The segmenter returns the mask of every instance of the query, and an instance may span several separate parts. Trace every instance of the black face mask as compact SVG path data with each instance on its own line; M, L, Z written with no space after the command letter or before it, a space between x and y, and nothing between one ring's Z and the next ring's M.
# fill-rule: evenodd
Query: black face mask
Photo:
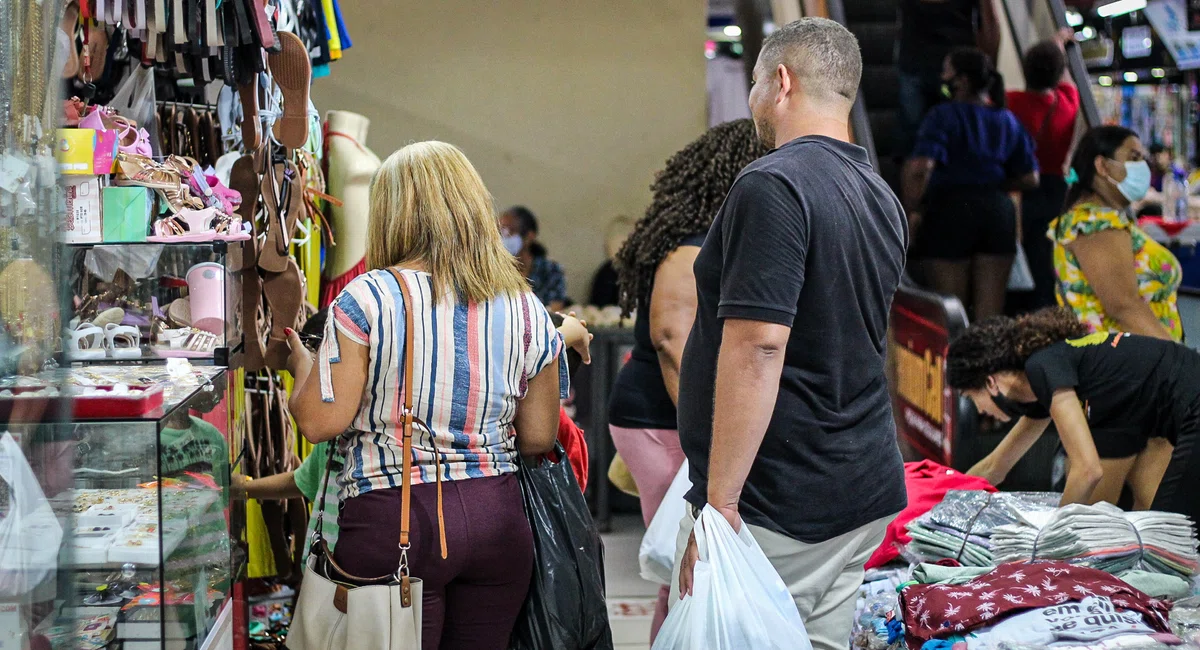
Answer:
M1012 399L1006 396L1003 393L991 394L992 402L1006 415L1011 418L1016 419L1023 417L1028 417L1032 419L1044 419L1050 417L1049 411L1038 402L1020 402Z

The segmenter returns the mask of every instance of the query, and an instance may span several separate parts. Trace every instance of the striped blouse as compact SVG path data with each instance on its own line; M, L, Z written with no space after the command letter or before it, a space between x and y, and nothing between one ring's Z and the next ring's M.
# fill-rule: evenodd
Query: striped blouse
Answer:
M512 425L518 402L526 394L527 382L562 354L563 343L542 303L529 291L517 297L500 296L487 303L465 303L449 297L433 304L431 277L425 272L402 270L401 277L408 283L414 311L413 405L418 423L414 425L412 483L419 484L435 481L435 454L440 455L443 481L501 475L516 472L518 454ZM405 317L402 296L395 278L388 270L374 270L355 278L334 301L318 360L322 397L327 402L335 399L329 364L338 362L341 354L334 328L351 341L369 347L368 375L358 412L340 446L347 460L339 478L339 498L350 498L374 489L398 487L402 470L401 415ZM568 382L565 361L560 364L560 389L565 397Z

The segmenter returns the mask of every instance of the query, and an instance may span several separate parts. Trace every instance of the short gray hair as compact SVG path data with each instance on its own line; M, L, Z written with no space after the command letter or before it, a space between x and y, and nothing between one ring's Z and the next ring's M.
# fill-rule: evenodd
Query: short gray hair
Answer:
M855 36L842 25L832 20L814 17L801 19L779 28L764 41L759 59L768 71L783 63L803 84L806 93L816 95L835 95L850 101L856 98L862 73L862 59L859 45Z

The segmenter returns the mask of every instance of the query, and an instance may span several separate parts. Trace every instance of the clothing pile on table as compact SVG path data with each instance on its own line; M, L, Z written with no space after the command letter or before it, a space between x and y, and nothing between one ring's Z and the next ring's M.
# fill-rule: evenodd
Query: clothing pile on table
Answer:
M995 493L987 489L949 490L939 502L905 514L916 516L903 527L911 541L899 550L908 567L894 562L868 571L860 592L850 646L860 650L1077 650L1186 648L1200 650L1200 578L1192 582L1200 567L1196 530L1187 516L1161 512L1126 512L1109 504L1058 506L1062 495L1051 493ZM936 471L921 481L944 481L947 477Z
M1117 574L1136 568L1186 578L1195 574L1200 566L1195 529L1187 517L1180 514L1151 511L1126 512L1107 502L1090 506L1074 504L1050 512L1026 513L1016 522L995 528L991 534L992 551L997 563L1033 559L1063 560Z
M1057 507L1061 497L1054 493L1028 492L1013 492L997 493L975 490L955 490L946 493L943 500L927 512L908 523L907 530L912 540L903 552L905 558L915 562L952 559L966 566L991 567L997 564L993 554L991 537L995 529L1022 521L1023 515L1053 512Z
M1170 605L1147 595L1107 572L1060 562L1006 563L989 572L960 584L912 584L901 590L899 604L903 617L908 645L911 650L935 650L962 647L966 650L998 649L1002 643L1017 643L1040 647L1062 644L1096 648L1116 637L1135 636L1144 642L1177 644L1182 641L1172 634L1168 623Z

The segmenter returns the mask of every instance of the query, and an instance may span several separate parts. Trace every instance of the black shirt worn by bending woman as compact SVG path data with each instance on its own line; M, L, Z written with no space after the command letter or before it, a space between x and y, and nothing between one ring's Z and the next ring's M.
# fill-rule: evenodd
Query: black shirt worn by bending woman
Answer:
M1163 436L1175 446L1172 459L1155 498L1153 509L1187 514L1195 520L1200 514L1200 500L1195 496L1200 490L1200 379L1200 353L1174 342L1123 333L1102 332L1052 345L1032 355L1025 364L1025 371L1038 402L1048 410L1055 391L1072 388L1083 403L1086 417L1101 458L1130 457L1144 448L1150 437Z
M634 330L635 343L629 360L621 370L614 385L609 407L609 423L619 427L675 430L677 426L675 405L666 389L657 353L650 335L650 319L649 298L638 305ZM679 245L699 247L703 245L707 233L698 233L685 238Z

